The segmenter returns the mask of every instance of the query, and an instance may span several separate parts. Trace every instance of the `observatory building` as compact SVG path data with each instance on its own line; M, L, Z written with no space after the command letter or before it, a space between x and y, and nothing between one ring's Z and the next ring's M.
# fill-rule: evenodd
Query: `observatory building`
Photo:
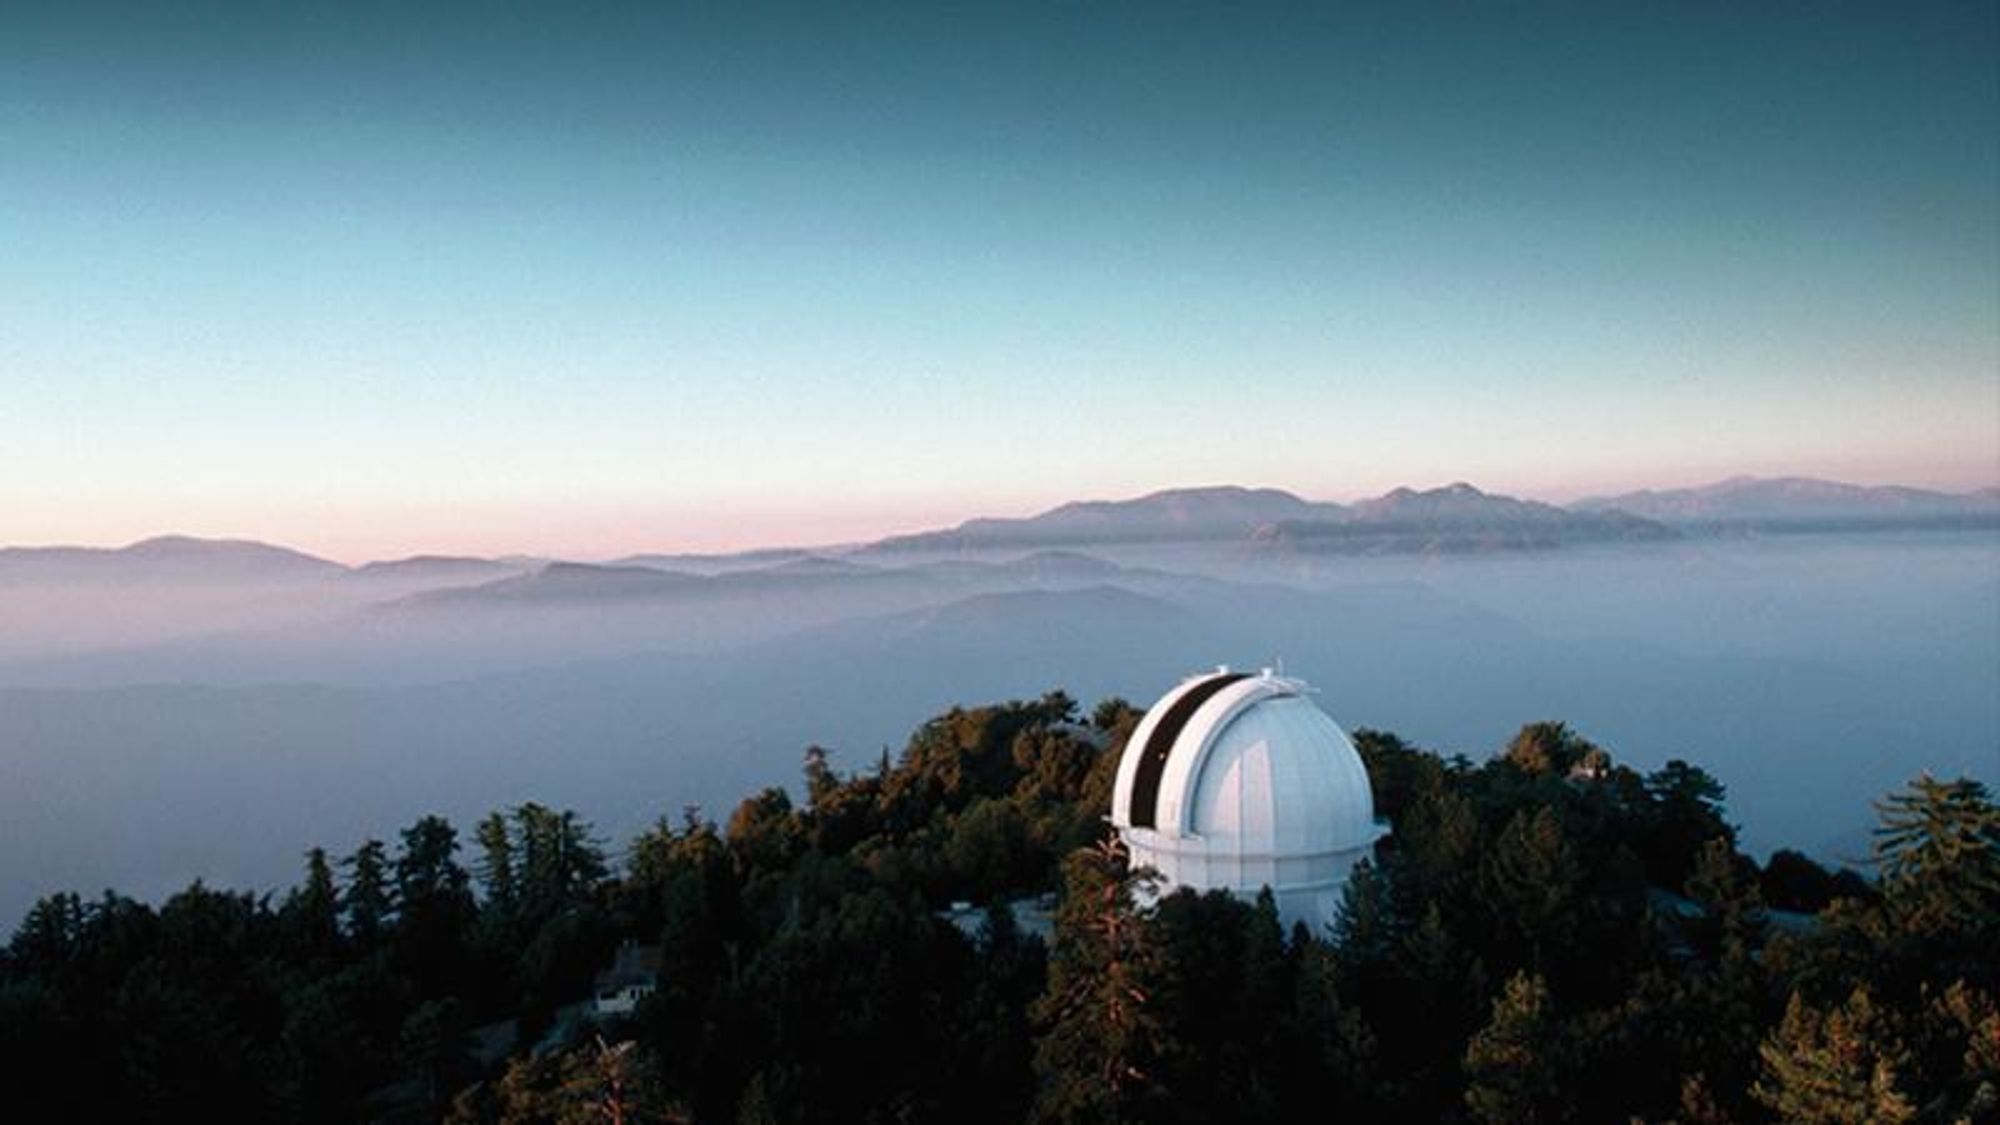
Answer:
M1317 933L1337 917L1350 870L1388 830L1375 819L1370 780L1360 756L1342 729L1310 700L1306 683L1271 673L1245 674L1224 668L1185 680L1150 707L1127 743L1117 772L1111 818L1129 851L1132 865L1155 868L1163 878L1164 888L1225 889L1247 899L1270 886L1286 930L1301 921Z

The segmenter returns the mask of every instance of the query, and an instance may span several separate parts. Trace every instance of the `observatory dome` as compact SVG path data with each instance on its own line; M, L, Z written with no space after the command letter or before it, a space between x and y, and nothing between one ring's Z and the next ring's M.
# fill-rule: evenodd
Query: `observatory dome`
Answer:
M1168 888L1225 889L1249 899L1267 886L1273 890L1284 926L1303 922L1316 931L1336 919L1348 874L1387 830L1375 820L1369 775L1358 753L1340 727L1309 699L1305 682L1265 672L1253 675L1222 669L1185 680L1152 705L1132 735L1119 762L1111 817L1130 853L1132 865L1154 867Z

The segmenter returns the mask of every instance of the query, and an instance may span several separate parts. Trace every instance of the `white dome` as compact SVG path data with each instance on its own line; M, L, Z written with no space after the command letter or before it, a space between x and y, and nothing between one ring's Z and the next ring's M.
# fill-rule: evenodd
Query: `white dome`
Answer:
M1306 697L1305 683L1271 674L1249 675L1224 670L1188 679L1161 698L1137 726L1120 761L1111 816L1135 865L1156 868L1168 885L1228 890L1247 898L1270 886L1286 928L1301 920L1314 929L1333 922L1349 871L1387 830L1375 821L1370 781L1359 755L1337 724Z

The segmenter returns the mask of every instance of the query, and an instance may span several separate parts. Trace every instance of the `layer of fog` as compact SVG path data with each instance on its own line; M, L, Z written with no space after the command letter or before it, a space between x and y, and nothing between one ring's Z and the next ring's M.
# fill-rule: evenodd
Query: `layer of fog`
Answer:
M110 888L154 898L193 880L266 889L291 882L307 845L343 850L437 810L464 826L486 810L530 799L578 808L614 842L692 802L719 816L756 786L794 783L803 746L831 745L837 767L860 770L943 708L1066 689L1087 703L1114 693L1144 704L1183 673L1220 662L1283 664L1320 687L1322 704L1346 726L1390 729L1424 745L1483 758L1525 721L1560 717L1641 769L1683 756L1707 766L1729 786L1729 808L1753 851L1795 845L1835 860L1865 855L1871 800L1923 769L2000 780L2000 536L1934 533L1686 543L1469 558L1251 559L1229 547L1133 547L1105 555L1119 567L1072 556L985 560L864 557L826 568L789 562L637 597L520 585L504 596L429 596L422 581L382 587L327 579L242 590L0 588L0 720L0 926L43 892Z

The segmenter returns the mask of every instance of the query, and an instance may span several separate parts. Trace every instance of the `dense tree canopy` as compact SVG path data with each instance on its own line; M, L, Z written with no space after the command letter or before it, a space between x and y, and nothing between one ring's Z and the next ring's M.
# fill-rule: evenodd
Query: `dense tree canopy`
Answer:
M1877 881L1780 851L1761 867L1738 851L1716 779L1684 760L1641 774L1562 723L1530 723L1485 761L1435 754L1378 731L1355 735L1392 833L1351 881L1340 925L1325 933L1282 932L1271 900L1167 890L1129 865L1104 824L1118 753L1139 715L1119 699L1088 712L1059 691L1039 699L948 711L920 727L901 754L843 774L833 750L808 748L801 788L754 793L718 821L686 808L611 853L578 813L527 803L483 817L466 837L435 815L337 859L311 848L296 887L272 899L195 885L154 907L119 896L50 895L25 916L0 956L0 1056L9 1060L9 1115L22 1120L1202 1122L1206 1121L1992 1121L2000 1118L2000 813L1979 783L1921 778L1881 802ZM586 1018L592 979L624 941L658 948L657 989L628 1017ZM1053 921L1045 941L1018 911Z

